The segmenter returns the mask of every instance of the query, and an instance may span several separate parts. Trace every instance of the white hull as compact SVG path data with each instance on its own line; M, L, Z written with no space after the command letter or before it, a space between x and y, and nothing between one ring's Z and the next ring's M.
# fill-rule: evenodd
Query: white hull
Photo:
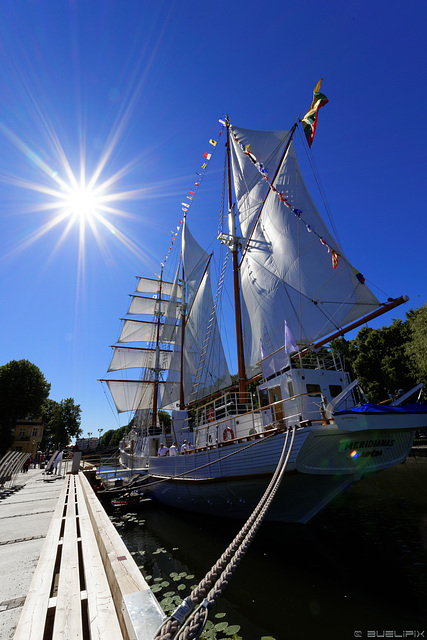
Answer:
M283 431L271 436L224 443L183 455L145 458L132 457L133 469L148 472L149 476L144 490L147 495L165 504L190 511L219 516L242 518L248 517L261 497L278 463L287 434ZM402 429L385 429L353 432L349 433L339 430L335 424L302 427L297 429L282 485L267 515L268 520L306 523L317 513L364 474L372 473L398 464L405 460L413 443L414 431Z

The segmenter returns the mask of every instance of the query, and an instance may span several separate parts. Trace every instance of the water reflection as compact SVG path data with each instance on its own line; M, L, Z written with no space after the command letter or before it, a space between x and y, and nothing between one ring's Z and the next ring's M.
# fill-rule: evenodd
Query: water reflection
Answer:
M225 611L227 622L241 626L240 634L244 640L257 640L268 635L280 640L307 640L314 638L337 640L354 637L358 630L366 638L369 631L385 631L424 630L427 638L427 463L412 461L367 479L353 487L307 526L264 523L217 604L213 613ZM239 530L241 523L218 518L214 519L153 505L134 516L119 519L120 532L144 574L151 576L151 584L163 585L156 594L159 599L178 585L183 597L203 578Z

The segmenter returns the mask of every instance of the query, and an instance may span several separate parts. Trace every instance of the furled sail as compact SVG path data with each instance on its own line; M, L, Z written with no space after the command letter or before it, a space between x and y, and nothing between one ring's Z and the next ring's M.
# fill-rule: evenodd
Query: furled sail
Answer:
M341 248L324 223L313 202L301 175L293 143L290 144L273 184L272 180L290 132L264 131L252 131L232 126L232 163L240 226L243 239L244 255L241 265L241 279L246 363L250 373L261 359L262 344L269 353L279 349L285 342L285 320L298 345L307 345L366 314L379 306L379 301L361 280L346 258ZM332 249L335 253L336 265L332 261ZM286 199L287 205L279 196L279 192Z

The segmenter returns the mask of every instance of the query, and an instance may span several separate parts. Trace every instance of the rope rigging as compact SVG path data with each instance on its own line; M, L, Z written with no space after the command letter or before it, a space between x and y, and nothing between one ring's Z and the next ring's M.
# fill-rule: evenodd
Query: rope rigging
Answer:
M207 619L209 610L227 584L232 574L239 564L259 528L272 501L278 490L287 466L292 448L296 429L296 425L292 429L289 447L286 453L290 430L287 430L284 444L278 464L267 488L252 514L243 527L216 563L192 592L162 625L155 635L155 640L191 640L199 638Z

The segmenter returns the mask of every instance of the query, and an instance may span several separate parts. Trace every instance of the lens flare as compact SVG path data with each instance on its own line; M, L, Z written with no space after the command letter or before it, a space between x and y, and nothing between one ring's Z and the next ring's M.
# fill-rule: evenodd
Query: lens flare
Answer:
M355 459L359 457L359 453L355 450L354 450L350 453L350 457L353 459Z

